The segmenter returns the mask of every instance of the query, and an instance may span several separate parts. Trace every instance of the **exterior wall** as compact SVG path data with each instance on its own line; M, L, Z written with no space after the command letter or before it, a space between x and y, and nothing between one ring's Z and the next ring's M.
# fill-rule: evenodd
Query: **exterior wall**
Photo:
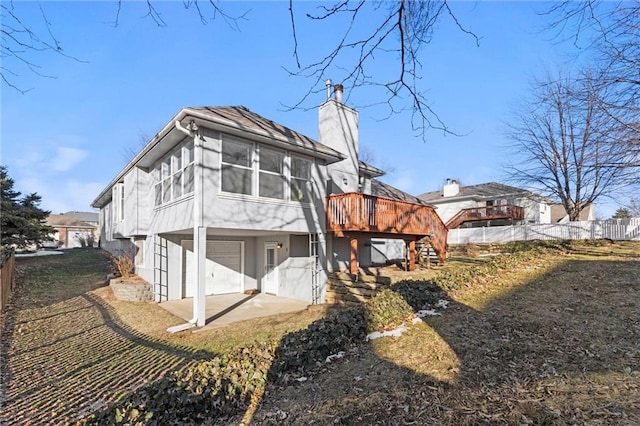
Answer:
M350 255L351 251L349 238L338 238L334 237L332 240L331 255L330 259L331 263L331 271L335 272L340 271L349 271L350 267ZM358 238L358 265L361 267L371 266L372 262L371 255L371 242L370 238Z
M110 202L100 209L99 215L100 227L99 246L114 255L120 255L123 253L131 253L134 246L132 242L129 238L115 238L114 234L116 231L116 226L114 226L112 212L112 203Z
M479 206L478 202L470 199L464 200L454 200L448 201L440 200L436 203L432 202L432 203L436 208L436 212L441 219L445 223L455 215L461 210L467 208L477 207Z
M283 248L278 250L279 271L278 276L278 292L280 296L312 301L324 299L324 290L327 274L327 267L325 223L326 218L324 209L328 171L323 160L313 159L310 183L312 187L312 201L307 203L295 201L271 199L221 192L221 151L223 138L229 136L201 127L203 136L202 207L203 224L208 230L207 241L244 240L244 290L261 289L261 280L264 274L264 242L282 242ZM185 247L192 247L194 219L195 194L187 195L164 205L155 206L155 188L154 173L135 167L124 178L124 221L113 223L113 200L100 209L101 246L114 254L125 252L134 254L143 245L143 259L136 266L136 273L152 284L158 272L154 270L154 238L162 237L167 240L167 264L164 278L168 284L168 300L185 297ZM291 233L308 235L310 233L319 235L319 263L321 270L318 274L320 296L315 295L312 286L312 268L314 259L309 256L290 256L289 237ZM269 237L247 237L250 231L278 231ZM357 126L357 114L349 119L352 126ZM359 184L356 171L355 185ZM233 231L238 231L238 237L233 236ZM222 236L217 230L224 231ZM233 135L234 139L243 139Z
M319 232L325 227L324 200L326 192L324 183L326 179L326 166L315 162L312 171L313 199L311 203L302 203L294 201L269 199L237 194L222 193L220 178L220 156L222 139L225 135L214 133L205 138L204 160L205 168L203 187L203 193L207 195L204 200L203 214L205 226L212 228L220 228L266 230L299 233Z
M154 276L154 246L153 235L133 240L133 246L136 263L135 271L137 275L144 279L148 282L153 284Z
M319 109L319 136L320 142L345 155L346 159L329 166L330 179L333 184L329 192L336 193L357 192L359 188L358 138L358 115L357 111L333 99L328 99Z
M123 234L127 236L136 235L145 235L149 232L149 228L152 209L153 179L150 174L145 172L141 169L136 167L127 174L124 179L125 196L124 211L125 222L124 220Z
M525 221L532 223L551 223L551 215L550 208L547 204L523 197L515 197L507 196L503 198L496 197L494 201L498 201L502 204L514 205L523 207L525 211ZM446 199L431 202L436 208L436 212L445 223L461 210L467 208L482 207L486 206L487 199L478 200L468 199L447 201Z
M401 239L371 239L371 260L372 264L383 264L390 260L399 259L404 259L405 257L406 243Z
M314 262L316 261L309 251L309 235L303 235L302 238L295 238L291 236L287 236L288 244L284 244L282 249L278 250L283 254L284 259L280 261L279 270L279 290L278 295L285 297L306 301L310 303L321 303L325 298L326 285L328 273L322 266L326 249L326 243L321 235L318 242L318 270L316 270L317 275L314 283ZM314 285L318 286L314 291ZM262 259L264 262L264 255Z

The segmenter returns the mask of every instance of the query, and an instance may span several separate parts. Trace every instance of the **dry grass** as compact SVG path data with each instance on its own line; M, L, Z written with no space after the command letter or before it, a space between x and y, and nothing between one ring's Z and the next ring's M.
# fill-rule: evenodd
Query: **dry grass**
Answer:
M640 244L636 243L601 244L573 244L567 255L542 258L526 267L449 294L451 305L440 317L432 317L398 339L380 339L340 363L331 364L328 371L294 387L271 390L252 420L257 424L572 424L640 424L640 410Z
M307 381L283 388L269 386L256 412L246 416L255 424L640 424L640 285L640 243L619 243L615 244L573 244L568 254L541 258L524 267L447 294L451 304L440 317L431 317L398 339L380 339L362 347L342 360L326 365ZM325 314L322 306L304 312L254 320L211 331L168 334L165 329L182 321L152 303L136 304L114 300L102 279L109 270L108 257L88 248L57 257L19 260L22 285L3 321L2 344L4 403L0 424L65 424L145 383L208 356L259 340L274 338L303 327ZM471 258L448 263L451 268L479 261Z
M289 331L304 327L323 315L324 308L315 308L299 314L289 314L239 323L223 329L194 333L168 334L166 327L184 322L153 303L135 303L119 301L114 298L104 278L113 270L108 254L96 249L76 249L67 251L65 255L18 259L17 264L19 285L7 310L1 318L0 359L0 424L69 424L85 414L98 409L149 382L220 352L263 339L279 337Z
M260 318L233 323L226 327L214 329L196 329L173 334L166 331L168 327L184 323L184 320L173 315L152 302L148 303L136 303L121 301L116 299L109 288L101 288L93 291L117 312L120 320L128 326L151 337L159 339L171 345L183 345L214 354L234 349L240 346L248 345L256 341L265 341L271 339L278 339L283 335L289 332L304 328L314 321L324 316L328 306L312 306L305 311Z

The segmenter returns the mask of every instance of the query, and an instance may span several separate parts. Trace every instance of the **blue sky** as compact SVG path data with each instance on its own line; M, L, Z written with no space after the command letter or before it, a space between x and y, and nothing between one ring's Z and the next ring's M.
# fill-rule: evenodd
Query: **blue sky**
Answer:
M288 2L278 1L219 3L230 15L246 14L236 31L217 18L204 26L192 11L185 11L182 2L155 2L168 26L160 28L145 15L144 2L124 2L117 27L112 26L117 10L116 2L41 2L56 37L71 59L45 51L32 58L44 73L56 78L40 77L21 68L14 83L23 89L33 89L24 94L2 85L2 164L7 165L19 191L40 193L43 207L56 213L71 210L89 210L89 204L125 164L125 150L139 146L140 135L151 137L183 106L244 105L253 111L317 139L317 111L312 108L324 101L324 93L313 94L300 110L288 111L286 105L293 105L311 88L312 80L291 77L284 68L295 68ZM414 195L438 189L446 178L456 178L467 184L505 180L501 168L506 161L504 123L521 98L527 96L529 81L547 68L565 66L575 59L573 46L553 41L550 33L542 32L546 18L537 14L550 3L504 2L453 2L453 9L461 23L480 37L480 46L445 19L438 26L431 44L422 49L422 86L431 105L450 129L462 136L445 135L440 131L429 131L426 142L411 131L409 112L381 120L388 112L383 106L360 108L360 143L374 153L378 164L396 170L382 179ZM338 32L326 22L309 22L301 15L297 21L301 59L304 64L322 58L335 42ZM375 103L382 95L368 89L349 93L348 104L358 107ZM17 11L36 28L42 28L37 3L16 2ZM397 67L397 61L378 57L369 67L371 73L391 74ZM335 67L328 76L338 83L344 71ZM313 9L317 3L293 3L299 8ZM610 215L611 207L597 209L602 216ZM3 66L20 66L5 60Z

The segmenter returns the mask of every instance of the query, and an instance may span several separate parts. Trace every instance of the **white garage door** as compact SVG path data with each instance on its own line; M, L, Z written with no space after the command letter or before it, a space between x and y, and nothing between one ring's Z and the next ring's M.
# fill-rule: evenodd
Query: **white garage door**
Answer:
M244 266L243 261L244 243L241 241L208 241L205 269L206 282L205 285L205 294L209 295L241 292L243 287ZM185 297L193 297L195 290L195 286L193 282L194 254L192 248L194 244L190 241L184 241L183 245L185 249Z

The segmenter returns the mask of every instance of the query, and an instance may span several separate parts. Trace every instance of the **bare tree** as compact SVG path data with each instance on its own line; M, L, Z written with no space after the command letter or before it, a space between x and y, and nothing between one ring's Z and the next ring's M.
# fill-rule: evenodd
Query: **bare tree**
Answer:
M66 54L60 42L55 36L42 4L38 2L38 22L26 21L22 14L24 12L17 9L13 1L0 3L0 19L2 23L0 27L0 49L2 60L0 68L0 78L4 84L24 94L32 88L23 88L17 81L21 73L28 72L47 78L55 78L43 71L38 61L38 56L49 53L64 56L72 60L79 61L74 56ZM34 29L34 23L39 29Z
M361 0L336 0L332 3L321 3L316 12L305 12L309 4L288 1L292 35L292 49L295 65L286 69L292 75L309 79L309 90L288 108L309 108L317 106L312 95L325 89L325 80L331 77L342 83L350 92L362 88L372 88L378 91L378 104L386 105L389 116L407 110L412 111L412 129L424 138L426 130L435 129L454 134L433 109L425 94L423 65L420 58L422 48L431 42L435 30L440 20L447 19L469 36L471 41L478 44L479 38L461 24L447 0L397 0L385 2L376 2ZM52 31L53 25L48 21L44 10L40 7L44 30L37 32L14 11L13 3L2 3L2 17L5 24L2 31L2 54L24 63L31 71L42 75L36 59L26 53L48 51L66 55ZM329 47L327 52L317 54L301 44L297 24L301 19L324 24L331 27L334 34L339 34L337 42ZM236 16L227 15L223 4L214 0L183 0L183 6L205 24L219 18L234 30L238 30L240 22L246 18L246 13ZM158 0L143 0L146 17L162 27L167 25L162 12L162 2ZM0 75L5 83L19 90L10 77L18 77L20 70L7 66L0 69ZM390 73L376 67L375 62L382 57L391 57L398 66ZM113 26L119 25L126 2L114 0ZM311 59L306 63L300 60L302 51ZM304 11L298 14L298 6Z
M581 210L601 197L610 196L635 182L638 178L628 164L638 164L638 153L628 148L633 134L602 108L599 100L601 95L591 83L592 79L588 73L583 78L573 79L561 76L557 78L548 77L534 84L531 98L516 112L512 122L508 126L508 137L512 143L509 147L516 161L508 167L510 178L514 181L560 201L572 220L578 220Z
M556 32L556 37L569 38L588 55L590 63L594 65L596 71L592 74L590 84L596 87L599 97L600 106L623 126L628 126L638 132L638 112L640 112L640 41L640 2L636 0L628 2L615 2L596 0L586 0L584 1L564 1L556 3L547 13L551 17L550 28ZM635 149L640 149L636 143Z
M293 51L297 67L289 71L292 76L301 76L312 79L310 90L292 107L297 108L303 105L310 95L323 90L325 80L340 71L338 80L350 90L371 87L381 90L379 103L386 104L390 115L409 109L412 111L412 129L425 138L425 131L432 129L452 133L432 108L421 87L423 67L420 57L421 49L431 42L436 25L445 17L451 20L458 29L469 35L475 43L479 43L478 37L459 22L448 1L444 0L404 0L384 2L368 2L364 0L339 0L328 6L321 5L318 14L307 14L305 18L317 21L346 22L345 28L335 28L341 35L338 42L325 55L306 64L301 64L299 52L305 47L299 46L296 25L297 16L294 10L294 1L289 1L294 46ZM375 68L375 61L383 56L391 56L397 61L397 69L388 76ZM364 22L366 30L360 30ZM365 15L371 20L365 21Z
M22 93L26 93L32 89L23 86L20 81L21 74L30 73L46 78L57 78L44 70L41 64L41 57L46 54L59 55L78 62L86 62L76 56L65 51L62 41L55 34L55 22L50 22L45 7L42 2L26 2L9 0L0 3L0 50L3 61L0 67L0 80L9 87ZM232 16L226 13L216 0L181 0L185 9L195 14L203 25L217 19L221 20L233 30L238 30L240 21L245 17L246 13L236 16ZM144 0L145 17L152 20L159 27L167 26L162 13L159 0ZM115 28L119 25L124 4L123 0L113 0L114 10L112 17L105 17ZM33 8L37 8L37 13L34 12Z
M151 139L145 132L139 131L137 136L138 137L136 142L124 147L122 153L122 159L124 160L125 164L128 163L135 158L135 157L147 144Z

